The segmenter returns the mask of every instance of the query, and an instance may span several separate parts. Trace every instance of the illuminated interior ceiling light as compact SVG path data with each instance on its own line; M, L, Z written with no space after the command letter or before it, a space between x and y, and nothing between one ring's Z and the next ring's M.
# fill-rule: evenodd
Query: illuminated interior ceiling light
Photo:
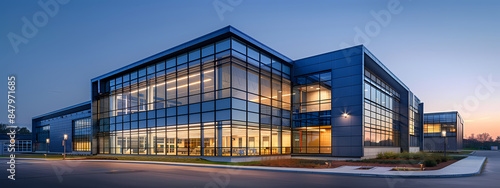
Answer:
M181 80L185 80L185 79L194 77L202 75L199 73L197 74L195 74L187 76L180 78L179 77L176 81L175 79L170 81L168 81L164 83L160 83L152 86L153 87L161 86L167 84L175 82ZM135 93L139 91L143 91L147 89L146 88L142 88L144 89L135 90L130 93ZM209 70L202 73L207 73L214 72L214 70Z
M315 88L318 90L320 90L320 88Z
M292 94L284 94L286 95L282 95L282 97L290 96ZM260 99L265 100L269 99L271 98L263 98L263 97ZM259 99L251 99L253 100L249 100L252 101L258 101ZM274 99L278 97L279 96L272 96L274 97L270 97Z
M198 82L192 82L194 83L186 84L181 86L169 88L168 87L167 91L174 90L179 88L183 88L189 86L199 84L201 84L201 81L196 81ZM206 79L202 82L207 82L213 80L211 79Z

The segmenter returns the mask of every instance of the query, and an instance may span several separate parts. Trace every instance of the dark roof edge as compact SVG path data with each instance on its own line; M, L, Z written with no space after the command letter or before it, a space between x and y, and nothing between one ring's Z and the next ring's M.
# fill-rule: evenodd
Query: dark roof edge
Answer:
M277 57L282 59L291 64L293 63L293 60L278 52L255 39L246 34L231 26L228 26L230 30L230 32L240 37L257 46Z
M102 75L91 79L92 82L106 78L122 72L141 65L145 63L149 62L167 55L184 49L210 39L220 36L224 34L231 33L236 35L250 42L275 56L284 60L291 64L294 62L291 59L283 55L263 44L242 32L233 27L230 25L212 32L202 36L181 44L171 48L148 57L125 66Z
M445 111L441 112L424 112L424 116L426 114L437 114L452 113L460 113L457 111Z
M374 60L377 64L400 84L408 91L411 92L411 91L400 79L385 66L380 60L376 57L363 45L362 44L365 54L367 55Z
M347 50L349 49L363 47L363 45L357 45L349 47L336 50L328 52L318 54L306 57L304 57L299 59L293 60L295 61L299 61L310 58L319 56L328 54L335 53L341 51Z
M34 117L31 119L36 119L40 118L54 114L66 111L67 110L69 110L91 104L91 101L88 101L74 105L64 108L57 110L44 114Z

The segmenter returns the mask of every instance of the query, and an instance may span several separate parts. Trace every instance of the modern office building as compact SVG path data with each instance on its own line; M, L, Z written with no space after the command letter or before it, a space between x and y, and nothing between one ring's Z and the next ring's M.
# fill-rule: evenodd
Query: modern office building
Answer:
M297 60L292 60L232 27L229 26L118 69L91 80L92 88L92 154L164 155L197 156L246 156L287 154L350 157L369 157L385 151L401 152L406 151L413 152L422 150L423 134L423 103L371 53L362 45Z
M0 147L1 145L0 151L0 155L9 155L12 153L21 153L32 152L32 144L31 135L29 134L16 134L15 137L15 143L14 141L15 147L14 145L15 152L11 152L9 151L9 147L11 139L9 135L5 134L0 134Z
M92 130L91 123L91 101L86 102L55 111L32 118L32 135L33 151L36 152L47 153L45 152L54 153L64 153L64 148L63 143L64 139L64 135L67 135L66 143L66 153L83 154L90 154Z
M447 112L425 113L424 118L424 150L429 151L443 151L445 147L445 139L446 141L446 150L456 151L457 150L461 150L463 147L463 141L464 121L458 111L450 111L452 112ZM446 137L442 134L444 130L446 133Z

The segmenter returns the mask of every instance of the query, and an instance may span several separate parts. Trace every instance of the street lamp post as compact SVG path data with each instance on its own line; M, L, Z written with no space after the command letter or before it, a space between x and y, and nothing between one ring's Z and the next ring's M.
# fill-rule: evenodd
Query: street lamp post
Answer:
M66 153L66 146L67 134L64 134L64 138L63 145L64 147L63 158L65 161Z
M446 141L447 143L446 136L446 130L443 130L441 134L441 135L444 139L444 156L446 159Z
M49 150L49 146L50 140L48 137L46 140L46 145L47 149L46 147L47 151L46 153L48 153L45 155L48 155Z

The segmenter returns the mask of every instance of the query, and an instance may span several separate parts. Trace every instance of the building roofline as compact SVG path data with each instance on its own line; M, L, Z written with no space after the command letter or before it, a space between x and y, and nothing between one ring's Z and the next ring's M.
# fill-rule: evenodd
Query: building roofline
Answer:
M375 56L362 44L361 45L357 45L341 49L333 51L323 53L295 60L293 61L299 61L313 57L320 56L328 54L346 50L354 48L358 48L361 47L361 50L365 52L364 53L374 60L375 63L379 66L386 72L404 88L408 91L410 91L408 87L393 73Z
M458 113L459 115L459 112L457 111L445 111L441 112L424 112L424 115L429 114L437 114L452 113Z
M269 53L287 62L288 63L293 64L293 60L282 54L278 52L264 44L255 39L248 35L229 25L230 26L226 26L229 28L230 32L242 38L255 45Z
M120 73L125 71L139 66L157 59L168 55L182 50L211 39L227 34L233 34L239 37L244 39L271 54L291 64L294 62L289 58L276 51L269 47L254 39L248 35L243 33L230 25L212 32L202 36L168 49L148 57L125 66L102 75L91 79L92 82L106 78Z
M363 47L363 45L355 45L357 46L353 46L349 47L336 50L328 52L321 53L319 54L313 55L306 57L304 57L299 59L293 60L295 61L299 61L313 57L320 56L333 53L341 51L346 50L353 48L356 48Z
M81 103L64 108L47 113L31 118L34 119L32 120L42 118L48 116L59 113L76 108L91 104L91 101L88 101Z

